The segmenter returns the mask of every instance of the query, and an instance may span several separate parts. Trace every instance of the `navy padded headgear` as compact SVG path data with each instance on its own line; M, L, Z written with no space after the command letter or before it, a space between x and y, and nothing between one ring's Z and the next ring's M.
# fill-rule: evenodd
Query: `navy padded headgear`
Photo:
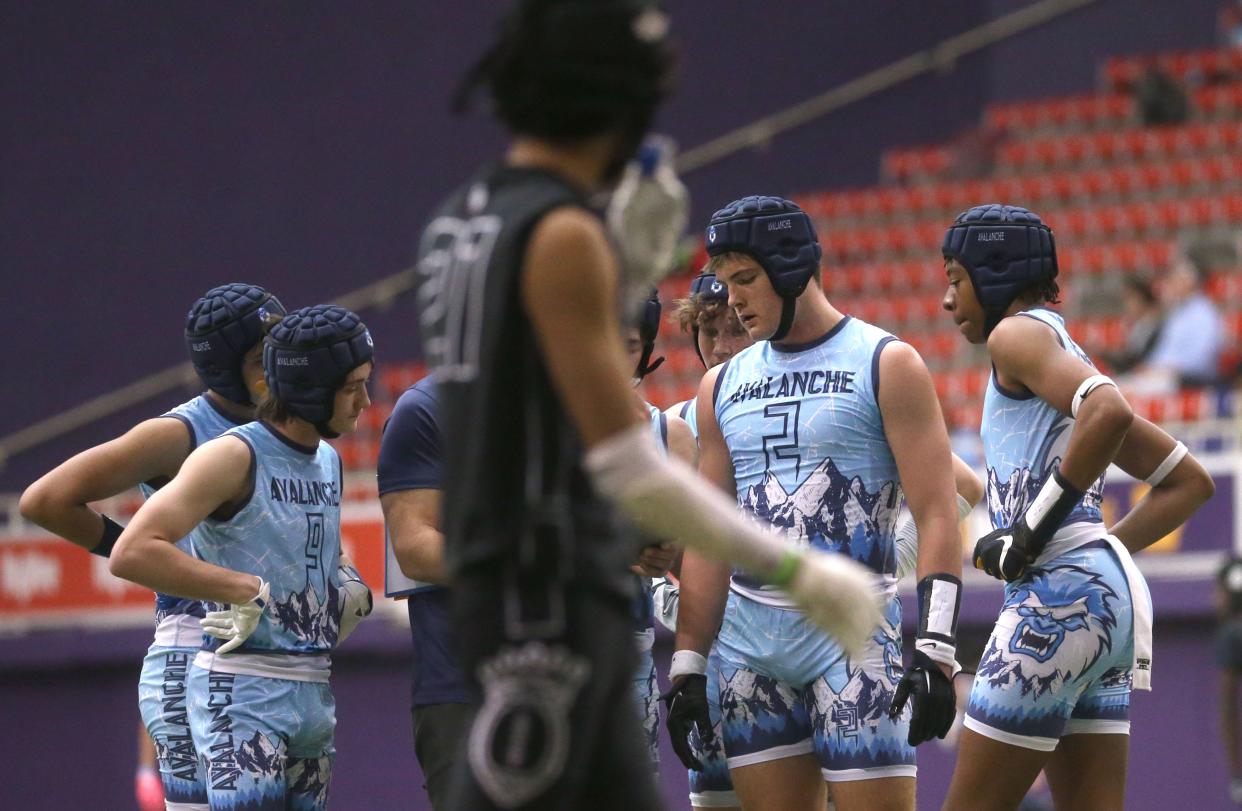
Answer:
M692 281L690 289L690 299L699 302L728 302L728 292L726 286L716 278L715 274L703 269ZM707 360L703 357L698 341L700 328L696 320L691 326L694 348L696 353L704 367L708 367Z
M253 405L242 374L243 356L262 340L267 329L285 314L285 309L278 299L262 287L241 283L232 283L213 288L194 303L187 316L185 330L186 345L195 371L206 386L231 401L243 405Z
M339 434L330 430L327 425L332 417L336 392L353 370L373 359L373 344L369 331L358 316L349 310L333 305L317 305L299 309L289 314L267 334L264 345L265 376L272 396L290 413L313 424L322 436L333 438Z
M1058 274L1054 234L1038 215L1022 207L994 204L972 207L959 214L945 235L941 253L947 259L956 259L966 269L977 297L985 313L984 336L988 336L1018 295L1034 283L1054 279Z
M783 300L781 323L769 340L779 340L786 335L792 323L795 299L803 293L819 266L822 252L812 221L796 204L783 198L771 196L750 196L735 201L712 215L706 234L706 252L713 257L731 252L740 252L753 256L765 271L775 291Z
M726 286L716 278L714 273L703 271L691 281L690 298L698 297L698 301L716 301L727 302L728 294Z
M636 320L636 326L638 330L642 347L642 354L635 371L636 378L641 380L654 371L666 360L662 356L650 364L662 318L662 308L657 289L653 287L648 297L643 303Z

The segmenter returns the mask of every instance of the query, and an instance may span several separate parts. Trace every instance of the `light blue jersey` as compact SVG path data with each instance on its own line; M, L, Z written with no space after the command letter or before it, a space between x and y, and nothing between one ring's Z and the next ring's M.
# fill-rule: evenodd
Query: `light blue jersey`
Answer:
M985 396L981 433L987 469L986 495L993 528L1007 527L1015 523L1065 455L1075 421L1031 393L1007 392L1000 387L993 370ZM1104 536L1100 505L1104 481L1102 475L1088 490L1079 504L1070 514L1041 556L1040 560L1048 560L1083 543ZM1050 310L1040 308L1025 311L1017 315L1038 320L1053 329L1063 349L1088 365L1092 365L1088 357L1069 336L1062 316Z
M335 450L321 440L315 448L298 445L263 422L254 422L227 432L243 440L251 448L254 477L252 496L233 517L223 520L207 519L195 541L195 549L201 559L226 568L262 576L270 585L270 599L255 631L236 652L205 660L200 653L198 664L219 671L273 676L271 655L294 655L303 665L291 668L302 673L277 677L327 681L328 654L338 640L339 613L337 573L340 555L340 529L341 463ZM212 639L207 650L219 647L220 641ZM229 663L248 666L234 668Z
M842 552L875 571L892 577L896 568L895 530L902 499L896 464L885 435L877 399L880 351L893 337L877 327L847 316L828 334L808 345L779 347L765 341L751 346L732 358L719 373L714 400L715 413L733 463L738 503L745 511L781 529L792 544ZM787 597L740 573L734 573L733 588L757 601L789 607Z
M204 614L201 602L156 592L156 644L168 646L198 645L201 638L201 631L197 620ZM201 444L247 422L226 414L215 406L205 393L166 412L162 417L177 419L185 425L190 435L190 452ZM175 544L183 551L193 555L193 540L198 528ZM153 494L163 482L144 482L138 486L145 500Z
M697 411L697 396L688 400L677 403L665 411L666 414L678 416L687 423L693 436L698 440Z

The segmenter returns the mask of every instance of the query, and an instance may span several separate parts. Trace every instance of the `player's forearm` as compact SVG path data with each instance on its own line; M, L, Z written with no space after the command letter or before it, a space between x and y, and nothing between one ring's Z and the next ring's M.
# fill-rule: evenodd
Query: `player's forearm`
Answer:
M683 556L677 621L676 650L693 650L701 655L706 656L718 632L726 604L730 572L728 567L715 561L706 559L688 549Z
M111 574L155 591L191 599L222 603L243 603L254 598L258 588L259 576L231 570L194 558L179 549L169 541L154 534L144 535L127 528L118 541L109 562Z
M95 548L103 537L104 525L102 517L83 503L78 503L59 496L53 484L40 481L30 486L23 494L19 502L19 510L23 518L71 542L88 550Z
M1210 478L1205 481L1196 477L1171 475L1152 490L1109 530L1130 552L1137 552L1160 540L1183 524L1215 492Z
M916 574L919 580L929 575L943 573L952 575L960 579L962 566L962 554L956 512L948 512L938 506L931 515L922 516L916 519L919 539Z
M444 559L444 534L433 528L424 526L394 534L392 538L394 555L402 572L406 577L428 583L442 585L447 583L448 577Z

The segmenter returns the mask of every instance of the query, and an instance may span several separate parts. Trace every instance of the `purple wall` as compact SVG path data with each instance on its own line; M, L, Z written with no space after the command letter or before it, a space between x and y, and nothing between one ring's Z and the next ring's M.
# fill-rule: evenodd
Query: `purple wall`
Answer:
M332 3L8 4L0 36L0 96L11 123L0 136L0 276L4 283L7 394L0 409L0 436L182 359L181 319L190 302L212 284L241 278L270 286L292 307L323 300L405 266L419 222L436 200L502 143L495 127L481 118L455 120L446 110L453 84L489 35L474 4L437 6L435 17L398 3ZM883 147L940 141L971 123L990 99L1090 89L1097 59L1110 53L1211 44L1215 0L1104 2L992 51L967 58L948 74L922 77L689 177L697 219L739 194L873 183ZM906 3L824 1L812 15L797 3L732 4L727 14L707 0L672 3L684 52L679 90L660 125L690 146L1025 4L1016 0L935 0L912 15ZM17 456L0 475L0 492L18 489L60 458L178 400L175 394L38 451ZM407 317L369 316L382 357L408 357L417 350Z
M50 668L13 662L25 654L44 662L64 651L70 659L77 646L66 634L45 634L6 646L17 655L0 658L0 750L6 775L0 795L3 807L42 811L80 807L81 797L92 797L92 808L107 811L131 809L137 716L135 693L138 664L149 638L142 632L97 634L88 653L95 664ZM1158 624L1154 692L1135 694L1127 805L1135 811L1175 808L1209 811L1225 809L1228 778L1219 739L1209 623L1199 621ZM333 687L338 704L337 763L332 793L335 808L427 809L409 727L405 634L363 626L365 655L340 656L334 666ZM954 751L937 742L920 747L919 810L939 809L951 774ZM686 808L686 782L662 730L662 786L669 809ZM667 671L667 644L657 647L661 679Z

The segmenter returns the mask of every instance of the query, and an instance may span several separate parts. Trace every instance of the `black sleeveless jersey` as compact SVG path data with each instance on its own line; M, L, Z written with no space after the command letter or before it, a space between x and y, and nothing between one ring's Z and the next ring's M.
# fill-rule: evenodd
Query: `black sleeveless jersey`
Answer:
M436 374L444 455L442 528L446 537L446 558L455 578L500 576L528 593L575 584L602 587L624 598L631 594L625 575L636 551L636 538L593 489L582 467L583 445L552 384L521 298L521 276L528 239L539 219L562 206L589 207L578 192L550 172L493 165L453 194L439 209L423 233L418 250L418 308L426 358Z

